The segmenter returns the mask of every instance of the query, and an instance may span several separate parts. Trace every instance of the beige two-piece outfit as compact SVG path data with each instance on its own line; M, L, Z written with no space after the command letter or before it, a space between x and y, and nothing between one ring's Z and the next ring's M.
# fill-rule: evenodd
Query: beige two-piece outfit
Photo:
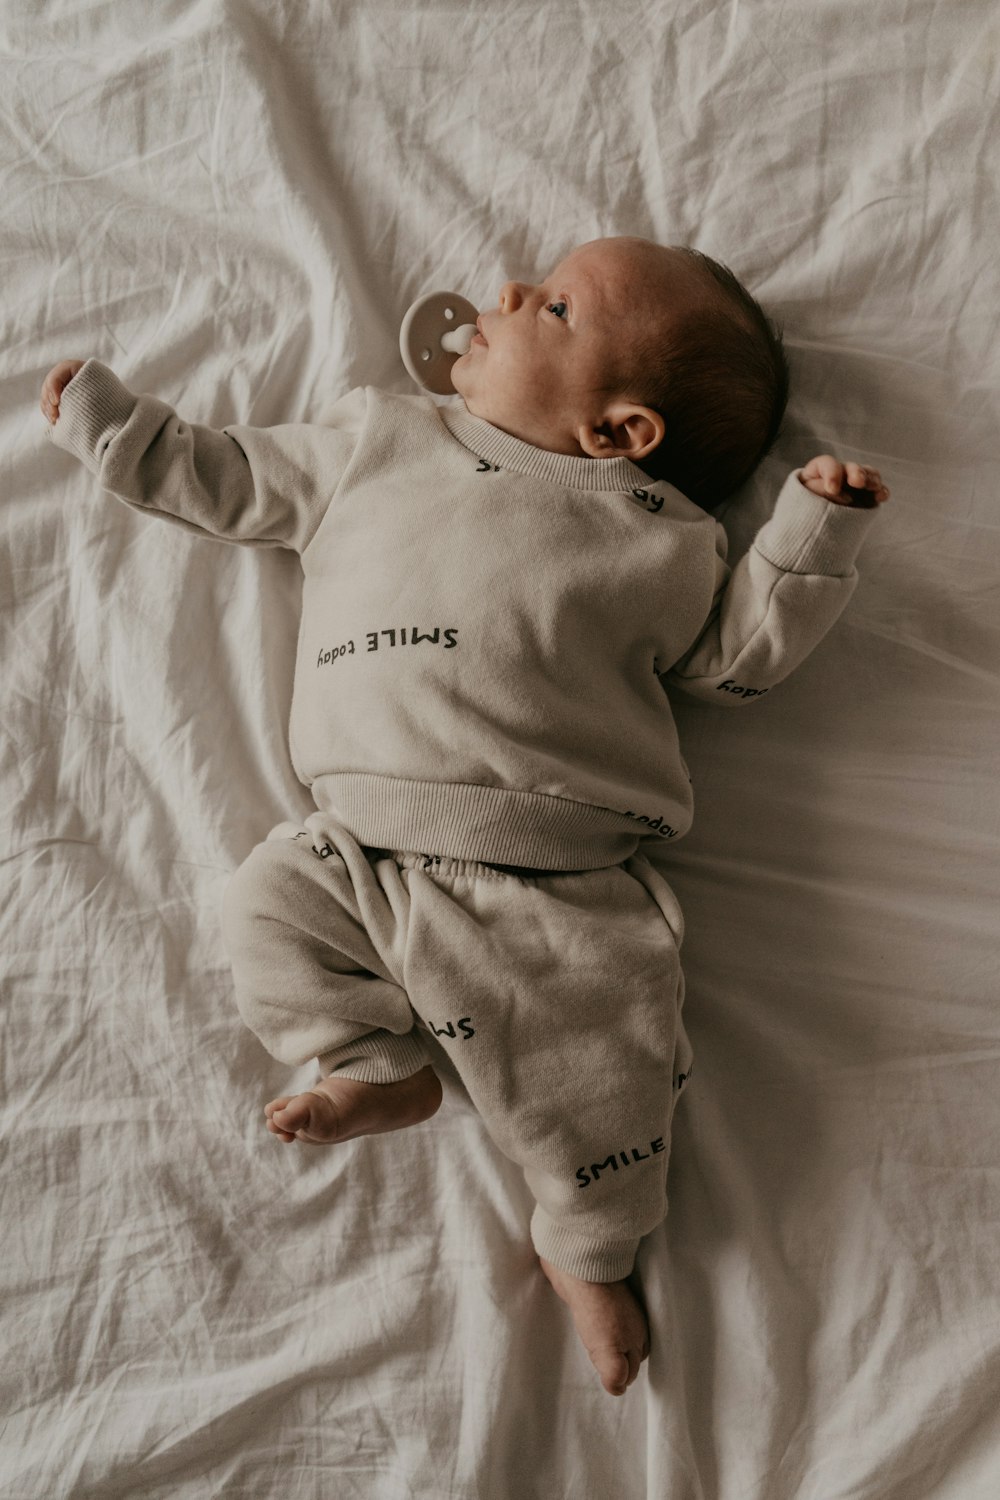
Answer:
M250 852L226 890L221 918L242 1017L276 1059L376 1083L408 1077L431 1060L425 1037L444 1048L500 1150L521 1165L536 1203L530 1226L534 1248L563 1271L600 1282L629 1273L640 1239L664 1218L672 1111L692 1066L682 1019L681 911L662 872L669 844L689 830L693 798L665 688L672 685L726 707L749 702L787 675L834 624L858 581L854 561L875 512L833 505L811 494L792 472L747 555L730 570L722 525L680 494L622 458L595 460L538 450L453 404L356 388L319 424L214 429L185 423L165 401L132 394L107 367L91 359L65 390L52 440L83 460L105 488L136 508L222 541L295 549L305 577L290 728L291 761L318 808L303 824L281 824Z

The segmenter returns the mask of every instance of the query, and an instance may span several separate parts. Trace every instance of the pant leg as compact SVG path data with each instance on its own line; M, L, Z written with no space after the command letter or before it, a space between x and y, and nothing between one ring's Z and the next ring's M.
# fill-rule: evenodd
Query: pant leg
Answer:
M232 877L223 897L222 934L233 970L237 1005L245 1022L272 1055L293 1067L318 1056L321 1070L376 1083L392 1082L417 1072L429 1062L401 977L410 898L393 861L380 860L377 872L355 840L336 823L317 813L300 825L281 823L256 847Z
M690 1051L681 1021L683 982L678 951L683 926L677 902L663 878L640 856L612 869L521 879L462 861L401 856L410 897L409 935L403 979L411 1004L438 1037L500 1150L521 1165L537 1205L530 1226L535 1251L564 1271L594 1281L619 1280L631 1271L640 1238L661 1222L667 1210L666 1181L673 1108L690 1069Z

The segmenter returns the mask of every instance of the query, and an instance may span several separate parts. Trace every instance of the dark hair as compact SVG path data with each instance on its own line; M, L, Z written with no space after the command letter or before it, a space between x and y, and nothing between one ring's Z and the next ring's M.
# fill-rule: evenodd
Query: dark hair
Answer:
M679 247L712 278L712 299L679 318L665 337L651 336L639 350L631 381L626 379L629 397L660 412L667 428L662 443L642 460L640 466L653 480L666 480L705 510L717 506L744 483L773 446L779 434L789 394L790 373L782 342L782 328L773 323L731 270L691 247Z

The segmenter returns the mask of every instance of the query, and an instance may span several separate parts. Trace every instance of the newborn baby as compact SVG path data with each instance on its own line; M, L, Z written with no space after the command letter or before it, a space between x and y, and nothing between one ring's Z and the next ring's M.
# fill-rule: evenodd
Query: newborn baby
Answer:
M61 362L47 375L40 400L53 438L129 506L221 541L296 549L305 578L290 729L291 759L317 811L271 830L234 873L223 898L222 925L241 1015L272 1054L292 1067L318 1058L317 1085L265 1105L266 1128L283 1142L337 1143L426 1121L442 1104L441 1071L460 1079L498 1148L521 1166L535 1202L529 1232L543 1272L564 1302L607 1392L622 1395L650 1350L650 1332L633 1269L640 1240L665 1218L671 1116L692 1069L683 1021L682 916L668 881L670 845L691 826L692 794L666 691L676 689L728 708L758 699L798 664L834 623L856 585L855 558L885 490L877 472L824 454L790 474L746 557L729 569L725 533L709 512L750 476L779 429L789 381L779 339L756 303L725 268L692 250L615 237L579 246L540 285L509 281L451 376L460 399L446 404L361 387L343 396L322 424L213 429L184 422L166 402L132 392L98 360Z

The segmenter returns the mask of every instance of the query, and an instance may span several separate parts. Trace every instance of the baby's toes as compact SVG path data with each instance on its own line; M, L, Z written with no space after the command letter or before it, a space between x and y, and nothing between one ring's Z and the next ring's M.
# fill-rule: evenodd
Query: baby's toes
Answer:
M284 1109L290 1102L289 1097L281 1097L266 1104L264 1108L267 1129L286 1143L294 1141L295 1137L287 1128L282 1128L274 1119L275 1113Z
M627 1355L618 1350L606 1346L592 1351L591 1358L600 1375L603 1386L608 1393L615 1395L623 1395L638 1369L639 1360L635 1360L635 1371L631 1367L631 1361Z
M272 1123L282 1131L290 1134L308 1127L311 1113L310 1097L307 1092L288 1099L275 1101L275 1108L270 1118Z

